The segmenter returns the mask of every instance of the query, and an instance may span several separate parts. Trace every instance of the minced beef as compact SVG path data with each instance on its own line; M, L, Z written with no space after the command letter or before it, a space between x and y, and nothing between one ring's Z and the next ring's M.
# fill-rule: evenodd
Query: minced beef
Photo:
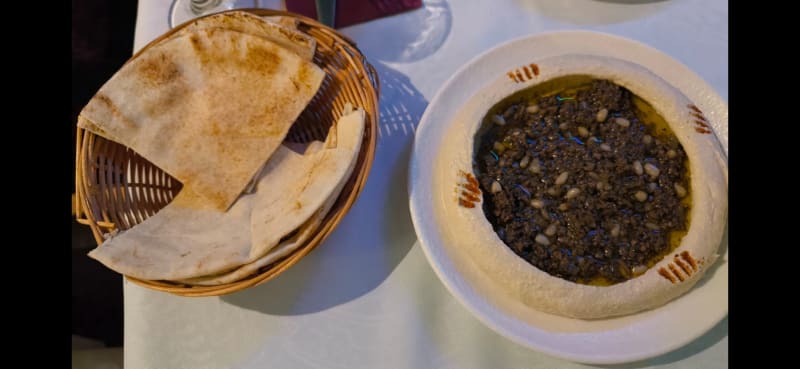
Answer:
M475 170L485 197L483 209L499 237L518 255L540 269L554 276L581 283L619 283L643 273L651 262L670 251L670 233L686 231L688 206L681 202L689 190L686 155L677 139L669 132L656 132L652 124L643 124L644 115L634 105L631 92L609 81L593 80L591 84L570 94L535 97L531 100L511 102L497 110L504 113L486 118L494 122L480 137Z

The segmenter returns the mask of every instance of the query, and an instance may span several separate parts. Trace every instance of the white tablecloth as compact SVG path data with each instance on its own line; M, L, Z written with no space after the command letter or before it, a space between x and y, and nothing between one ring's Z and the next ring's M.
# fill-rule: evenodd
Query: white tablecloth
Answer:
M726 101L728 94L728 9L726 0L491 0L429 0L422 9L340 30L355 41L379 72L382 83L380 137L373 169L362 195L331 237L311 254L282 275L264 285L223 297L185 298L148 290L124 281L125 368L536 368L581 368L589 366L564 361L524 348L498 335L478 321L449 294L432 271L419 247L410 219L406 186L408 159L416 125L428 102L447 78L471 58L501 42L529 34L566 29L585 29L613 33L641 41L668 53L702 76ZM727 368L728 333L727 318L708 333L677 351L647 361L619 366L627 368ZM139 0L134 48L138 49L168 29L169 0ZM282 8L282 1L270 0L254 5Z

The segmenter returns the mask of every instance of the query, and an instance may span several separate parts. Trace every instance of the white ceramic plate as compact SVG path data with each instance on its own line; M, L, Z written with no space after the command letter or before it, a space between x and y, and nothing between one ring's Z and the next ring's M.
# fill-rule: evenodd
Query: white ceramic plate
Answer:
M580 362L602 364L628 362L649 358L677 349L702 335L727 315L728 301L727 229L720 250L722 256L687 294L659 308L623 317L590 321L566 318L536 311L509 297L490 285L477 268L457 246L446 243L440 228L448 226L437 221L434 208L444 200L433 190L435 163L444 134L454 123L462 107L486 86L509 71L546 57L567 54L584 54L605 55L637 63L649 69L682 91L705 113L726 153L728 149L728 106L711 87L684 65L661 52L638 42L616 36L586 31L570 31L541 34L510 41L480 55L456 72L443 86L433 99L424 114L417 130L411 161L409 178L410 206L414 226L428 261L450 292L481 321L500 334L522 345L562 358Z

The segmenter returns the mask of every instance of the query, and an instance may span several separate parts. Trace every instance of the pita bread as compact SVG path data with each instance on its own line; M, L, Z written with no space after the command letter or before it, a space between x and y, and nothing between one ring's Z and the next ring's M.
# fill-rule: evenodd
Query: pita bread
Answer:
M299 21L297 18L285 16L275 15L277 16L262 16L261 18L267 21L279 24L291 29L297 29L299 25Z
M660 306L688 291L705 273L718 257L717 250L722 240L727 219L727 160L713 132L698 128L698 109L678 90L642 66L613 58L584 55L563 55L536 61L541 72L537 79L523 85L504 77L472 98L464 115L456 117L459 121L471 122L464 125L455 124L445 137L441 153L437 158L434 187L442 205L436 207L436 218L444 233L446 245L455 245L471 260L485 279L491 281L492 286L530 307L553 314L576 318L593 319L624 315ZM610 286L583 285L553 276L535 267L514 253L496 234L479 205L472 208L459 206L452 189L462 181L460 170L471 174L475 135L482 117L495 102L523 88L567 75L585 75L609 80L628 89L648 102L665 119L689 157L690 181L692 202L688 232L674 251L638 277ZM670 278L662 270L669 271Z
M227 12L199 18L174 34L171 38L200 30L215 29L225 29L244 33L264 38L277 44L293 52L305 60L312 61L316 47L316 40L312 37L297 30L297 22L295 18L279 16L260 17L247 12L239 11L233 12ZM255 190L256 180L260 176L263 166L243 190L243 193L251 193Z
M104 85L81 112L78 124L85 129L129 147L180 181L212 204L214 209L224 211L232 204L259 169L279 146L292 124L317 91L324 76L320 68L264 38L224 29L203 29L181 35L154 46L126 64Z
M360 110L341 119L336 125L339 145L335 148L327 148L318 142L300 155L282 144L268 162L258 184L256 193L241 196L227 212L219 212L207 201L185 187L172 202L160 211L137 226L109 238L89 255L119 273L142 279L157 280L179 280L219 274L259 259L276 246L282 238L298 228L317 212L336 189L352 166L362 141L364 112ZM305 240L297 240L295 247ZM335 139L329 135L328 141Z
M254 274L261 268L287 255L306 242L320 224L326 213L322 208L316 213L288 239L283 241L271 251L257 260L234 269L223 273L210 276L205 276L187 279L175 280L178 282L191 285L204 286L210 286L231 283L245 278ZM335 197L325 202L333 204Z
M276 247L260 258L251 263L245 264L240 267L228 272L212 276L180 280L178 282L194 285L205 286L217 285L235 282L255 274L259 269L272 263L280 259L289 254L307 241L317 229L338 198L344 185L352 172L352 165L350 170L347 172L340 183L333 192L330 198L326 200L321 209L316 212L305 224L301 226L293 236L287 240L283 241Z
M262 256L280 240L281 236L297 228L302 222L289 223L285 219L306 220L322 205L324 199L328 198L347 171L351 170L363 137L363 129L365 114L364 109L359 109L343 117L332 127L326 142L326 149L320 151L320 158L303 171L299 165L294 165L292 169L303 174L304 178L291 185L276 176L269 176L258 184L256 192L262 194L256 197L251 222L251 230L265 229L278 230L275 232L260 232L253 235L253 247L251 255L255 258ZM334 140L339 144L334 148L329 148L328 144Z
M297 30L295 23L284 20L290 18L282 17L272 17L267 19L242 11L235 11L222 13L200 18L194 21L174 34L171 38L193 33L201 30L216 29L230 30L264 38L291 51L307 61L312 61L316 47L316 40L312 37Z
M287 255L303 244L319 226L338 198L345 184L350 177L357 161L356 159L360 151L361 137L363 130L364 110L358 109L357 111L342 118L344 120L341 124L348 125L352 124L362 128L357 132L345 135L343 144L348 146L355 145L354 149L350 151L350 157L343 162L349 163L345 172L329 197L318 211L303 225L299 228L294 236L282 242L276 247L255 261L229 272L213 276L181 280L179 282L195 285L209 286L230 283L243 279L257 272L260 268L268 265Z

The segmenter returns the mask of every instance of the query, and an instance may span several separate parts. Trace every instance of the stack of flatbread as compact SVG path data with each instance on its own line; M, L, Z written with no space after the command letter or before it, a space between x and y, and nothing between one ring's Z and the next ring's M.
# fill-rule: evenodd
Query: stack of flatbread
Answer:
M199 19L128 61L97 93L79 115L78 126L128 147L183 183L182 191L164 209L129 230L111 234L88 255L121 274L148 280L165 280L196 285L218 285L247 278L305 243L322 222L354 168L362 140L365 112L348 106L343 116L332 126L324 143L295 144L284 141L289 129L319 89L325 73L311 61L317 44L313 38L299 31L287 18L263 18L244 12L230 12Z

